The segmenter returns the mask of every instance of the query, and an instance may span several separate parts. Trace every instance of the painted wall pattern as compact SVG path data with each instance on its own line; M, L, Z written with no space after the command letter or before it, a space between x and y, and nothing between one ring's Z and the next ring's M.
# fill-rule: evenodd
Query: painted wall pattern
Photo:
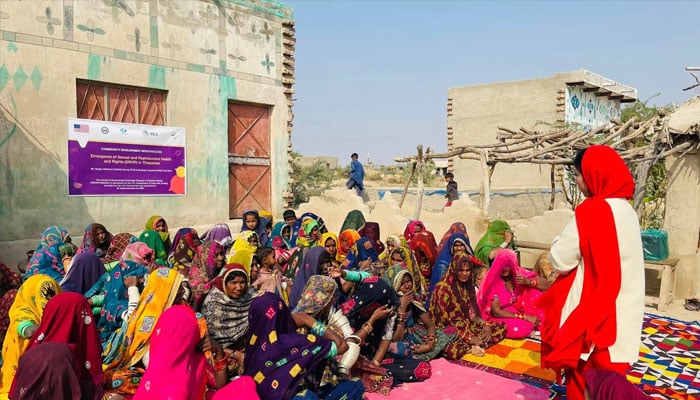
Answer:
M79 0L64 0L26 1L0 1L0 31L25 34L111 49L115 58L146 62L153 57L176 64L185 69L201 72L211 72L223 75L234 75L239 72L277 80L282 79L279 67L282 61L280 21L293 18L291 8L275 0Z
M136 229L132 221L120 221L114 217L154 209L170 216L175 226L188 224L193 216L184 210L198 210L197 221L218 222L218 210L228 210L228 175L226 147L227 131L226 107L229 99L269 105L273 108L271 134L273 138L272 164L287 164L291 130L293 84L294 24L290 7L273 0L0 0L0 172L0 219L7 222L0 227L0 250L6 255L15 250L11 241L36 237L48 220L65 225L72 231L80 231L86 221L97 219L129 231ZM107 197L65 200L65 118L75 112L75 78L168 90L168 121L188 128L188 139L199 145L188 148L188 158L195 164L188 174L189 183L199 188L184 198L170 199L141 198L126 202ZM272 186L273 209L280 212L287 181L286 174L276 174ZM65 211L60 217L51 213L56 208Z
M619 100L611 100L605 96L596 96L595 92L583 92L583 86L567 86L566 95L565 122L568 124L579 124L583 126L596 127L607 124L613 119L619 119L621 111Z

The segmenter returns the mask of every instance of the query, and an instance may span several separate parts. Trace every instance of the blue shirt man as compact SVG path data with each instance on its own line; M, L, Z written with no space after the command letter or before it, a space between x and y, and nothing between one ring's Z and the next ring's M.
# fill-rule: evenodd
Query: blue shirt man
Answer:
M364 198L364 186L363 182L364 176L364 169L362 165L358 160L358 154L354 152L351 156L350 170L349 174L349 178L345 186L349 189L355 189L358 196Z

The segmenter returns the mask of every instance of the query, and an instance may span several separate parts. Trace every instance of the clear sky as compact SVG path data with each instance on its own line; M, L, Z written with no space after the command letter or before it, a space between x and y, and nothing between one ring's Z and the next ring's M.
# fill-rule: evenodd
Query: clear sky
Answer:
M446 102L448 88L472 84L536 78L583 68L638 89L639 98L644 100L660 92L649 104L663 105L682 102L700 91L681 91L695 82L685 70L685 66L700 66L700 1L665 2L543 1L353 1L281 0L293 7L296 26L296 70L293 148L306 156L336 156L342 165L349 163L351 152L357 152L364 163L368 157L375 163L393 164L393 157L413 154L419 143L438 152L446 150Z

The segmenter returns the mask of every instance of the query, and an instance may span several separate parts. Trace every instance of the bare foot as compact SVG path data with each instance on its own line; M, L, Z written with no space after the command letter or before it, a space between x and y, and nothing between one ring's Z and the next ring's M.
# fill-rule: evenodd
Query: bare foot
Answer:
M485 350L480 346L476 345L472 345L470 352L474 355L479 357L483 357L485 354Z

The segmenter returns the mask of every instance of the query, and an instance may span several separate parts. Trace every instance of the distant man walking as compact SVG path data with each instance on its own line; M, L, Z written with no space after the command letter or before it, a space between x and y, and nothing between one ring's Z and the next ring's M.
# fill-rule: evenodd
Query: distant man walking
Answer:
M358 160L358 154L354 152L351 156L350 171L348 175L349 178L345 186L349 189L355 189L359 197L364 198L364 186L363 182L364 176L364 169L362 165Z

